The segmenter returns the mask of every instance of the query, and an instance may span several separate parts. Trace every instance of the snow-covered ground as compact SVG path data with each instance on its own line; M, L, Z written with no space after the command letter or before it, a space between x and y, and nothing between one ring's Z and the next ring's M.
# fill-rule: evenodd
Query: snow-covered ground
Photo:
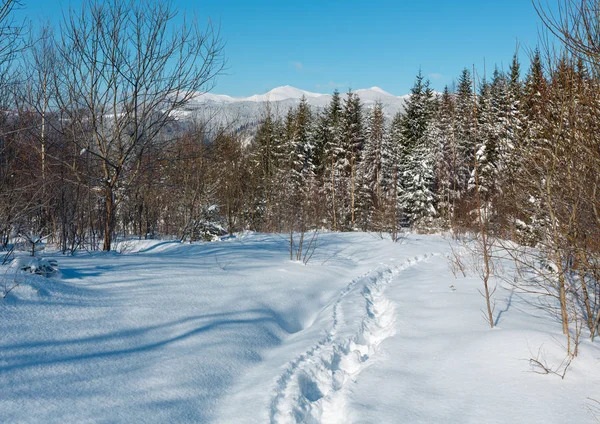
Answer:
M81 253L75 257L57 256L61 274L53 278L29 276L0 303L0 423L40 423L133 422L156 423L204 422L225 423L432 423L522 423L593 423L600 412L591 398L600 399L599 346L584 341L565 378L533 373L528 360L535 357L557 367L564 357L560 324L533 306L534 300L501 288L495 293L497 328L491 331L482 317L481 282L474 276L455 278L449 267L450 243L439 236L411 236L399 244L368 234L330 234L320 235L318 250L307 265L289 260L285 238L274 235L248 234L221 242L187 245L174 242L139 242L120 247L124 253Z

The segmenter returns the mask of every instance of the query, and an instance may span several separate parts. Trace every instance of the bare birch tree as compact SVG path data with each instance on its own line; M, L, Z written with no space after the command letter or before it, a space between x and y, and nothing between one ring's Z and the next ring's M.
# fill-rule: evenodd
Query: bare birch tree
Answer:
M180 25L176 25L177 13L167 1L123 1L113 0L106 2L91 0L85 3L81 11L71 10L65 17L58 49L64 66L58 83L66 88L60 92L59 102L66 119L78 128L80 135L73 140L82 153L92 157L99 163L100 175L95 176L97 190L102 192L104 207L103 250L110 250L115 226L116 210L128 185L139 173L143 158L151 145L170 142L169 128L177 119L183 108L200 93L210 90L216 77L223 69L222 45L218 29L209 24L202 30L196 20L190 22L185 18Z

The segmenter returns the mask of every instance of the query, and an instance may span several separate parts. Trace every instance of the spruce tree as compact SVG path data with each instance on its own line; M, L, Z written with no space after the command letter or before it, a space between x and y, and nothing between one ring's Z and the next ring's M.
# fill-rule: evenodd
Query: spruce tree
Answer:
M254 209L253 213L257 219L264 220L268 230L272 230L273 210L274 197L279 190L277 178L278 171L281 166L284 152L282 128L281 122L273 115L269 104L267 104L264 117L260 123L251 147L252 151L250 158L254 168L255 193L256 192Z
M343 169L343 178L345 182L346 189L344 207L342 211L344 223L342 225L348 228L354 229L355 223L358 167L362 157L362 152L365 142L362 112L362 107L359 96L354 93L348 92L343 107L341 131L342 143L342 147L344 151L344 158L340 164Z
M478 170L472 169L469 183L469 191L478 190L478 194L485 207L496 193L498 174L498 149L499 139L502 135L503 121L502 92L503 78L496 68L493 82L489 85L485 79L482 83L477 101L477 119L478 123L477 132L477 137L475 141L475 165Z
M401 200L404 212L414 226L426 226L436 214L434 188L434 177L435 155L432 140L428 136L436 106L433 93L429 86L429 81L425 80L420 71L411 92L411 96L407 102L402 124L402 151L400 159L402 180L402 191Z
M436 196L433 189L435 180L434 168L435 164L435 160L434 151L427 138L424 142L419 144L413 148L408 156L407 168L403 174L403 193L401 197L401 201L405 212L413 227L418 229L425 230L430 229L437 214L436 206Z
M309 196L314 184L314 166L312 162L312 144L314 135L312 113L306 100L303 96L300 103L295 109L290 108L285 119L285 146L286 166L282 166L277 177L284 185L282 192L286 204L284 211L288 231L292 229L302 231L306 228L308 212L311 206Z
M296 209L300 210L308 206L311 190L314 184L315 168L313 162L313 140L314 134L312 114L310 107L305 97L303 97L294 114L294 127L293 134L289 141L291 144L288 150L290 154L290 187L292 191L292 195Z
M388 135L384 140L382 155L382 186L385 194L386 204L386 226L393 236L397 234L400 224L400 220L403 214L401 198L402 192L401 158L406 157L402 138L403 116L399 111L393 118L389 128Z
M452 221L455 202L458 196L457 190L456 167L456 151L454 130L455 122L455 101L446 85L440 100L440 105L430 130L430 135L435 153L436 185L435 183L438 200L438 212L444 226L449 225Z
M524 143L533 142L540 134L544 111L544 99L547 89L547 82L545 77L541 60L541 55L539 49L536 49L534 54L529 72L526 78L523 96L524 98L524 110L526 118L526 125L524 133Z
M474 157L475 129L473 81L470 73L468 69L464 69L459 79L456 97L456 121L455 125L456 165L457 195L459 200L466 197L467 189L473 166Z
M320 162L320 167L317 168L317 173L322 176L322 189L331 226L334 231L338 230L339 213L338 207L342 204L338 198L340 195L340 187L343 169L344 151L342 145L342 137L341 130L342 116L343 110L339 93L336 89L333 94L331 101L320 118L319 122L317 139L322 148L322 154Z
M536 151L546 145L544 129L553 127L554 123L548 122L548 112L550 108L548 96L548 82L544 74L540 51L536 49L533 56L528 74L525 79L521 103L522 107L523 127L521 135L517 141L515 158L516 168L514 183L519 185L513 189L515 209L513 216L516 233L522 243L532 244L538 241L548 218L543 213L542 197L538 191L540 179L536 171L532 166L536 161L532 158Z
M357 207L360 225L365 230L372 228L373 229L380 230L382 218L382 203L383 205L382 181L383 149L386 136L385 120L382 103L377 102L369 113L366 131L366 141L363 153L363 158L360 167L359 192L358 191Z

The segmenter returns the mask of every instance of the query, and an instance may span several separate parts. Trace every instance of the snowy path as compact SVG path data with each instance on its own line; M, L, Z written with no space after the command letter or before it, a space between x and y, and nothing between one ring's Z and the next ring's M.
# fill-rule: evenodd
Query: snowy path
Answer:
M385 290L395 275L429 256L423 255L394 268L382 267L352 281L340 294L332 307L332 325L325 338L290 363L277 381L276 392L271 404L270 415L271 423L345 423L348 417L344 410L344 387L347 381L356 377L368 364L371 357L376 354L380 343L395 333L394 327L396 316L394 304L385 297Z

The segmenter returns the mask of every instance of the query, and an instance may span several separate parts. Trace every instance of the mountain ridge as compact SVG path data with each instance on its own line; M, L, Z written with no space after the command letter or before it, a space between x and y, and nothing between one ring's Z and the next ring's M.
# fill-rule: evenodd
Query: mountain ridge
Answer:
M256 103L273 102L277 102L289 100L299 100L304 96L309 103L318 106L323 106L330 101L332 95L324 93L317 93L304 90L288 85L276 87L263 94L256 94L246 97L235 97L224 94L214 94L211 92L199 93L195 99L196 103L205 103L209 102L222 103L230 103L251 102ZM378 101L385 103L405 102L408 95L400 96L396 96L384 90L377 86L354 90L352 92L358 95L364 103L372 103ZM345 97L347 93L342 93L341 96Z
M292 108L296 107L304 96L310 107L318 113L328 106L332 98L332 94L322 94L299 89L289 85L285 85L274 88L263 94L257 94L246 97L234 97L224 94L200 93L184 108L177 112L177 119L189 120L194 119L207 124L216 132L221 128L234 128L245 133L249 138L255 133L258 124L264 117L266 113L271 113L277 117L282 117ZM365 112L373 108L376 102L380 102L386 119L391 119L399 112L403 112L409 95L396 96L385 91L379 87L374 86L369 88L353 90L360 99ZM348 93L340 93L343 102Z

